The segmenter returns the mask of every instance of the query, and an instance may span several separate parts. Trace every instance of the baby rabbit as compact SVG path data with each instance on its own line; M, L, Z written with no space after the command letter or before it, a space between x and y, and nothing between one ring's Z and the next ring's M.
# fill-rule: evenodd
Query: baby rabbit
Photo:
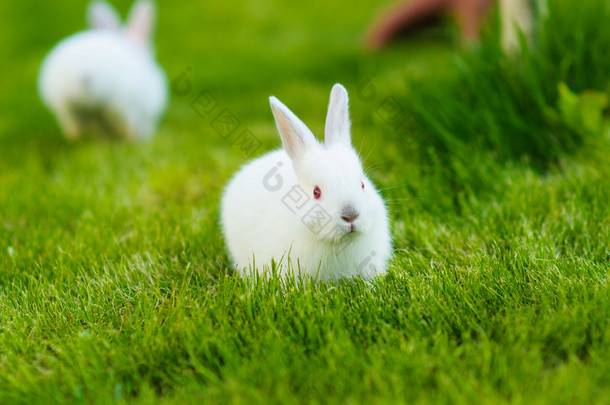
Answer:
M388 260L391 254L391 240L386 209L382 199L364 172L359 157L351 145L350 125L347 90L338 83L332 89L325 127L325 143L319 143L311 131L287 107L274 97L269 99L283 148L260 157L242 167L225 188L221 203L221 226L231 256L242 277L253 271L263 272L263 267L270 267L272 260L277 264L280 275L287 275L288 270L325 280L358 275L367 278L386 273Z
M43 61L38 80L39 92L43 101L55 115L66 137L73 140L90 131L131 139L148 138L155 133L160 117L166 106L168 97L167 80L164 72L155 60L151 39L156 11L152 1L138 0L132 6L126 26L121 28L120 17L111 5L102 0L90 3L88 10L89 25L92 29L72 35L55 46Z

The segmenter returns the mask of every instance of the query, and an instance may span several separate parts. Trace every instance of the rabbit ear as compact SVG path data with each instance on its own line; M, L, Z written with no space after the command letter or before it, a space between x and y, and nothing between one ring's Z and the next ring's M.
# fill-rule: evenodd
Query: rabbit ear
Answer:
M348 93L344 87L340 84L336 84L332 87L325 126L325 143L327 144L342 143L347 145L351 145L350 132L350 126Z
M293 161L299 160L303 156L306 151L317 144L316 138L306 125L297 117L282 103L276 97L270 96L270 104L281 139L284 148Z
M140 45L145 45L151 40L156 18L156 8L154 3L149 0L138 0L132 6L128 17L126 31L126 36L133 42Z
M121 24L121 20L119 15L115 9L106 1L97 0L91 2L88 7L87 13L88 19L88 23L91 28L107 30L118 30Z

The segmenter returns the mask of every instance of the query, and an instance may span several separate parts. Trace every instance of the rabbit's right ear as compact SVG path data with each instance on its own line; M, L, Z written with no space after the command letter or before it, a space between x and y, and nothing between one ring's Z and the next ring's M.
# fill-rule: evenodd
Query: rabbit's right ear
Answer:
M333 87L331 93L325 127L325 140L326 144L342 143L348 146L351 144L349 109L349 103L348 94L346 90L342 85L337 83Z
M139 45L145 45L149 43L152 37L156 19L156 6L152 0L137 0L133 5L130 10L127 21L126 36L133 42Z
M95 0L90 3L87 11L88 23L89 27L96 29L109 30L119 30L121 23L120 15L117 12L108 2L100 0Z
M298 161L305 153L309 149L313 147L317 144L316 138L306 125L283 104L276 98L271 95L270 100L271 109L274 115L275 121L285 150L293 161Z

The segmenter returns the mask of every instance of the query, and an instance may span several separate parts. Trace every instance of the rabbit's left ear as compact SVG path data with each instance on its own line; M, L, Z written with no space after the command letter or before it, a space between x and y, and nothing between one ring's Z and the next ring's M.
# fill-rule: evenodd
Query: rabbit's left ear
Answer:
M149 0L138 0L133 5L129 13L126 30L126 36L133 42L139 45L144 45L149 43L151 39L156 19L156 8L154 3Z
M276 98L271 95L270 100L271 108L275 119L277 128L285 151L294 162L299 162L307 152L317 145L317 141L314 135L304 123L282 103Z
M342 143L347 145L351 144L350 130L349 105L348 94L345 88L340 84L336 84L332 87L325 126L325 143L327 144Z
M91 2L88 7L87 12L88 23L91 28L106 30L118 30L121 24L121 20L119 15L115 9L110 4L105 1L99 0Z

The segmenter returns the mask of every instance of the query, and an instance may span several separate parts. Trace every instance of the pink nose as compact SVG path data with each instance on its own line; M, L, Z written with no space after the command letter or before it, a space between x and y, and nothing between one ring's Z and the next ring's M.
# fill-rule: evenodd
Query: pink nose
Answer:
M344 207L341 213L341 217L344 221L348 223L352 223L354 222L357 217L358 219L359 213L351 206L348 206Z
M340 217L346 222L351 223L358 217L358 214L354 214L354 215L348 216L344 216Z

